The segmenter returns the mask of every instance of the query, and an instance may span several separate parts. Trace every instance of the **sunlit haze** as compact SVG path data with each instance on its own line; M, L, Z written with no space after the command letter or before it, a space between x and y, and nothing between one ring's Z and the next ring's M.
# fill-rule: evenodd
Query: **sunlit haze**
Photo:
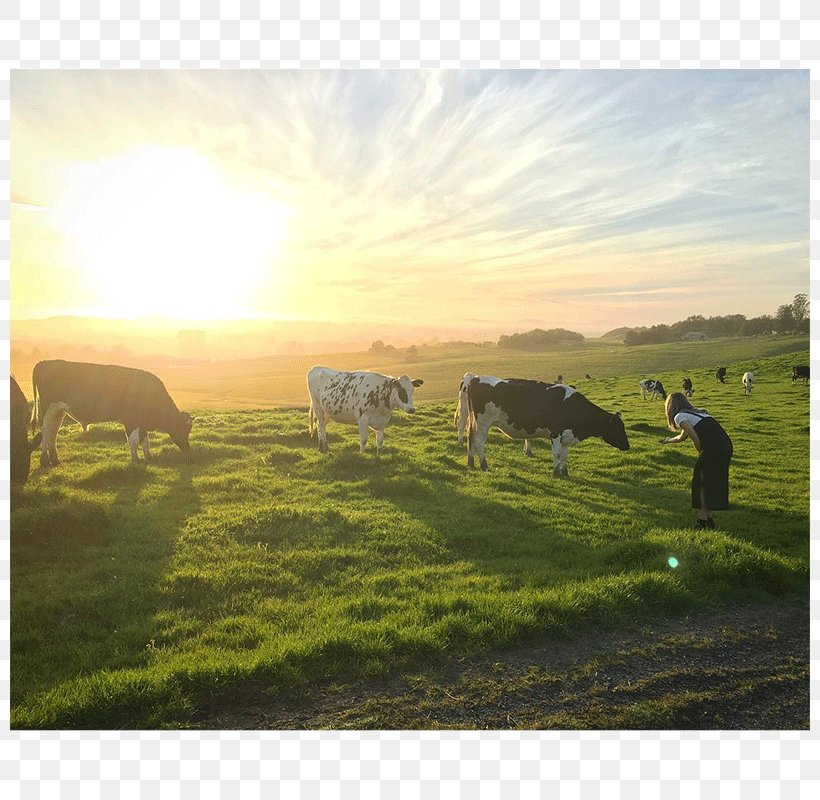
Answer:
M264 318L365 323L490 332L561 326L590 335L623 325L669 323L692 314L764 314L809 288L809 71L31 71L12 72L11 185L11 300L13 320L59 315L196 319Z

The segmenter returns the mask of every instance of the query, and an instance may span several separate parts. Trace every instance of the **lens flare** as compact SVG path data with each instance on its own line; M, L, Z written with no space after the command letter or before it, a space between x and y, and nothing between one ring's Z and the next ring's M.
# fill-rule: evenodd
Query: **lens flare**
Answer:
M678 560L673 556L668 557L668 563L671 568L676 569L679 564Z

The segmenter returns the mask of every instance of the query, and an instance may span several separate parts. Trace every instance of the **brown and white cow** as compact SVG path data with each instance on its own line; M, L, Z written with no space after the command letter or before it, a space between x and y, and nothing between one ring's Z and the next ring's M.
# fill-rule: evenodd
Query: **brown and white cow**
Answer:
M307 384L310 397L309 424L310 435L318 431L318 448L322 453L328 450L326 424L330 420L344 424L358 425L361 452L365 451L370 428L376 431L377 454L382 452L385 427L389 421L393 410L398 409L413 414L416 410L413 397L414 388L423 384L422 380L412 380L406 375L396 378L369 371L341 371L321 366L315 366L307 374Z
M481 468L487 470L484 448L490 428L495 427L514 439L546 437L552 439L553 474L557 477L568 475L567 463L568 447L590 437L599 437L609 444L623 451L630 447L623 423L619 415L607 412L594 404L570 386L523 379L489 380L474 378L469 384L470 421L468 453L468 466L474 466L474 455L478 454Z
M189 436L193 420L188 413L179 411L162 382L156 375L143 370L116 365L107 365L59 360L49 360L36 363L32 375L35 403L32 425L38 424L42 426L41 466L59 464L56 448L57 435L65 415L69 416L85 427L93 422L119 422L123 424L130 449L132 462L138 462L137 447L141 444L146 461L150 460L149 431L167 432L181 451L189 451Z
M39 445L41 437L39 433L31 442L28 438L28 428L30 416L29 403L14 377L10 375L10 483L15 484L24 484L27 480L30 472L31 454Z

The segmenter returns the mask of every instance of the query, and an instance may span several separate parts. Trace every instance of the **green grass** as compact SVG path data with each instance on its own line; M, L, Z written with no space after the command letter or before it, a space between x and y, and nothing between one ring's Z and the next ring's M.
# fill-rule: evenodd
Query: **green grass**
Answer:
M691 375L697 402L719 418L733 437L732 510L718 513L718 531L690 531L689 484L695 453L690 443L660 446L665 431L661 401L641 401L637 380L649 374L677 388L680 344L619 350L608 374L602 369L578 384L595 403L622 412L633 449L624 454L594 439L570 449L569 479L552 478L548 443L537 439L534 458L526 459L520 445L493 431L487 444L488 472L469 471L451 425L458 379L474 362L450 365L451 401L427 401L418 389L416 416L394 415L381 457L359 454L357 429L330 423L329 454L320 454L308 437L305 409L200 413L194 426L191 453L181 454L165 435L154 435L155 464L130 466L123 434L115 426L63 427L58 444L63 465L46 473L34 468L29 484L11 495L11 724L19 728L184 726L195 715L201 699L256 680L274 695L340 680L385 678L548 635L562 635L577 625L610 626L648 616L675 616L706 607L807 595L809 570L809 389L789 381L792 363L808 363L808 347L772 356L758 340L725 343L736 362L709 351ZM743 396L739 374L751 367L758 377L752 397ZM712 372L719 361L730 368L728 385L717 385ZM532 376L519 362L495 372ZM665 352L671 372L643 366L662 362ZM674 571L666 562L671 554L681 563Z

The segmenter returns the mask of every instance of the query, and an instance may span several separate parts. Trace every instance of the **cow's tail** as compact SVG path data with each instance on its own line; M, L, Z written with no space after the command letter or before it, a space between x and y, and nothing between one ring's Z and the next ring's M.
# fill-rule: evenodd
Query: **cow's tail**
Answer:
M34 434L38 422L40 401L39 403L39 396L38 387L33 370L32 374L33 396L33 403L32 416L30 422L31 433Z
M477 424L475 411L472 400L472 393L469 383L466 392L466 398L468 406L467 425L466 424L468 439L468 452L471 457L475 450L475 437Z
M317 429L317 420L314 408L312 398L309 409L309 437L313 437L314 433Z

